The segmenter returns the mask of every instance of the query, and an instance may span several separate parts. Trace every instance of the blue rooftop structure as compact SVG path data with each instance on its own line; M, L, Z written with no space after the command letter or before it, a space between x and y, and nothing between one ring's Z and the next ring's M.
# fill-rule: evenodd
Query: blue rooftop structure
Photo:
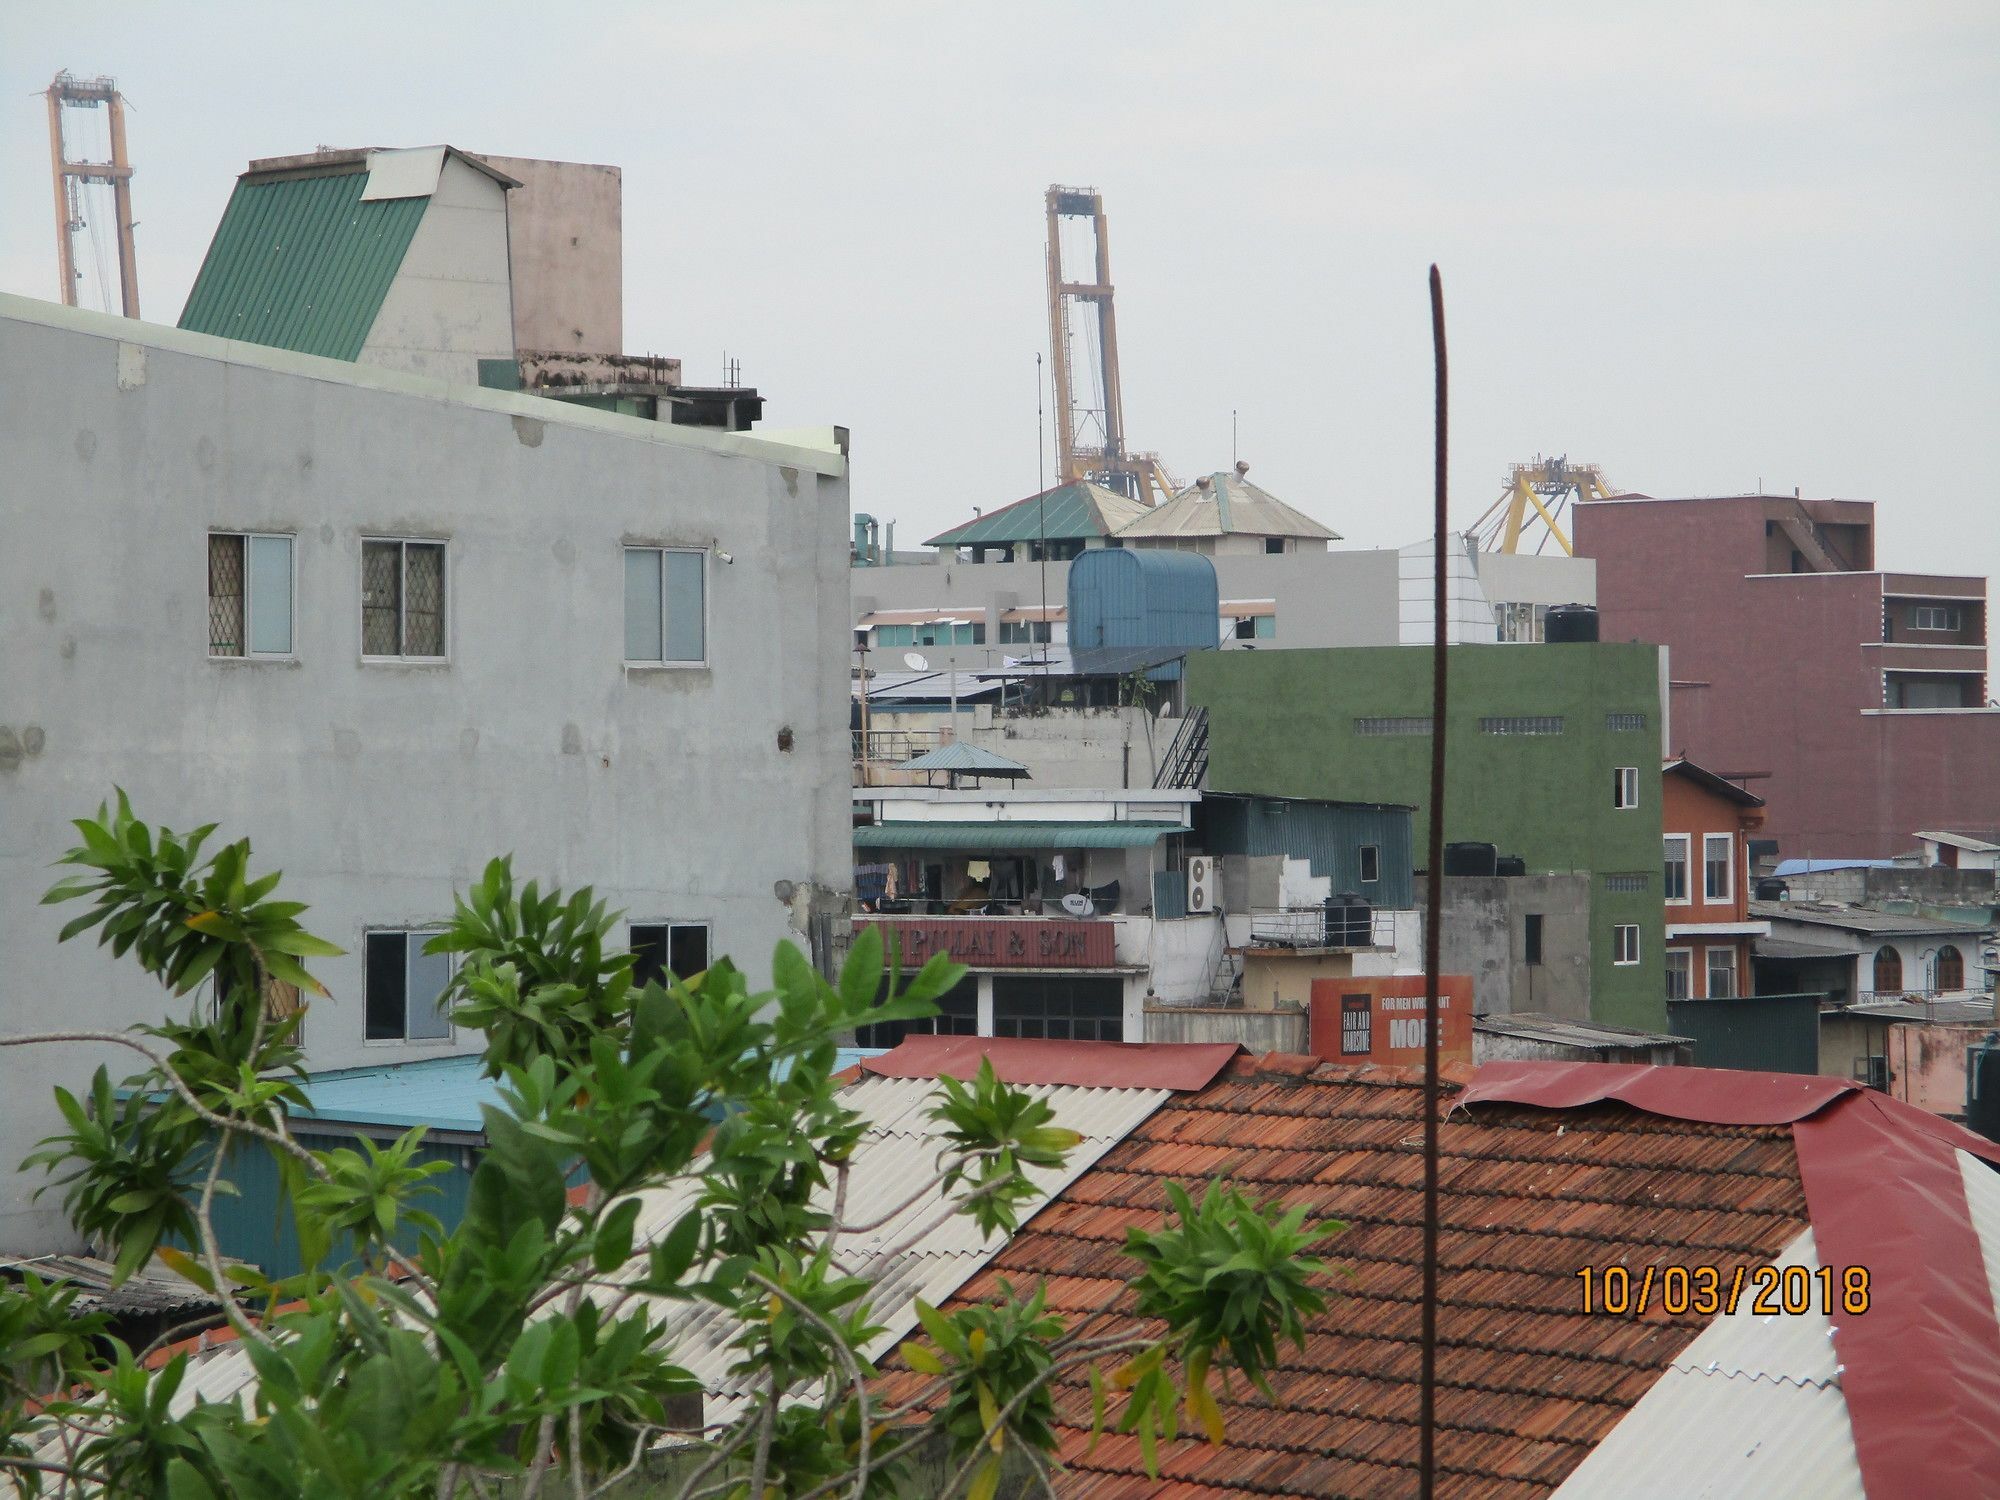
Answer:
M1896 861L1888 859L1823 859L1793 858L1780 861L1774 871L1774 877L1781 878L1815 873L1856 869L1896 868Z
M1205 555L1169 549L1104 548L1087 550L1071 564L1068 582L1069 648L1078 672L1089 674L1093 655L1130 653L1131 648L1213 650L1220 646L1219 589L1213 564ZM1155 681L1177 680L1183 664L1177 659L1152 667L1148 674ZM1120 665L1112 671L1135 670Z

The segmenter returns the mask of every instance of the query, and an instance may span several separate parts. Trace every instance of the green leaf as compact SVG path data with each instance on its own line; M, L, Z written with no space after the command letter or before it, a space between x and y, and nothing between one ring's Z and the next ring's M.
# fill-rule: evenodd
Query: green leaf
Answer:
M608 1273L625 1263L631 1256L634 1227L641 1205L639 1198L627 1198L612 1207L599 1224L592 1252L593 1264L600 1274Z

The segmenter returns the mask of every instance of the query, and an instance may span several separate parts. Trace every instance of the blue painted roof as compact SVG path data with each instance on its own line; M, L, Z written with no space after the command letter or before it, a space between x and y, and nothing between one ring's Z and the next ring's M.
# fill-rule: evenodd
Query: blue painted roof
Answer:
M468 1054L310 1074L304 1087L313 1107L294 1111L294 1118L405 1129L419 1124L436 1130L476 1133L483 1131L482 1104L500 1104L500 1083L481 1074L483 1055ZM880 1056L880 1049L840 1048L836 1068L852 1066L865 1057Z

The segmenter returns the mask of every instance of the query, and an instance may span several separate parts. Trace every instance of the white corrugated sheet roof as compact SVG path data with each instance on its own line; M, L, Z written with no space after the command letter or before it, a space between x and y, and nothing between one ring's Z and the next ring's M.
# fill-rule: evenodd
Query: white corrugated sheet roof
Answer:
M837 1257L845 1269L875 1282L872 1320L886 1330L860 1352L878 1359L915 1328L914 1298L939 1304L1005 1246L1005 1235L983 1241L972 1219L947 1209L945 1197L935 1185L916 1191L937 1174L940 1140L927 1114L937 1086L933 1080L868 1077L848 1088L842 1098L870 1122L852 1160L844 1220L876 1227L838 1242ZM1031 1170L1028 1174L1045 1195L1022 1214L1024 1219L1070 1184L1166 1100L1168 1090L1029 1086L1024 1091L1053 1105L1055 1125L1077 1131L1084 1138L1060 1171ZM745 1391L727 1375L737 1356L728 1343L738 1326L718 1309L700 1305L677 1311L669 1326L673 1358L705 1384L704 1422L730 1422L739 1414ZM638 1240L662 1238L695 1202L701 1188L698 1178L649 1195L637 1223Z
M837 1251L844 1268L874 1281L873 1320L886 1330L861 1351L872 1359L882 1355L915 1328L914 1297L941 1303L1006 1244L1005 1235L984 1241L970 1218L947 1210L945 1197L935 1185L912 1194L936 1174L940 1142L928 1116L935 1080L869 1077L849 1086L842 1098L870 1122L852 1159L844 1220L879 1226L841 1241ZM1024 1211L1024 1219L1060 1192L1154 1111L1168 1096L1167 1090L1032 1085L1025 1091L1052 1104L1055 1124L1084 1136L1061 1171L1029 1170L1043 1197ZM739 1413L743 1393L727 1376L737 1356L728 1344L737 1327L724 1313L704 1304L676 1305L669 1324L673 1357L706 1386L705 1422L729 1422ZM200 1399L219 1402L242 1394L255 1378L249 1360L233 1342L194 1362L173 1406L182 1413ZM640 1245L665 1235L693 1205L702 1186L698 1175L647 1196L634 1235ZM593 1294L608 1302L617 1295L608 1289Z
M1220 472L1207 477L1119 528L1115 535L1120 539L1218 536L1228 534L1275 536L1323 541L1340 540L1339 535L1246 479L1240 472Z
M1829 1320L1815 1308L1803 1315L1758 1316L1746 1294L1733 1313L1720 1316L1695 1339L1558 1489L1554 1500L1729 1500L1751 1494L1763 1500L1866 1500ZM1814 1236L1807 1228L1773 1261L1776 1266L1818 1267Z

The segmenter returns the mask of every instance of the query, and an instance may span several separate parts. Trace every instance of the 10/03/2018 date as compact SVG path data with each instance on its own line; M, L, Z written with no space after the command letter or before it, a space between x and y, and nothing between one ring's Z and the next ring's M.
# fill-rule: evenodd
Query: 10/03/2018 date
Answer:
M1669 1315L1734 1313L1741 1304L1757 1315L1801 1315L1816 1310L1826 1316L1866 1314L1870 1306L1871 1272L1864 1266L1832 1267L1675 1265L1642 1267L1638 1271L1621 1265L1581 1268L1575 1273L1581 1282L1581 1311L1585 1314L1642 1316L1653 1309Z

